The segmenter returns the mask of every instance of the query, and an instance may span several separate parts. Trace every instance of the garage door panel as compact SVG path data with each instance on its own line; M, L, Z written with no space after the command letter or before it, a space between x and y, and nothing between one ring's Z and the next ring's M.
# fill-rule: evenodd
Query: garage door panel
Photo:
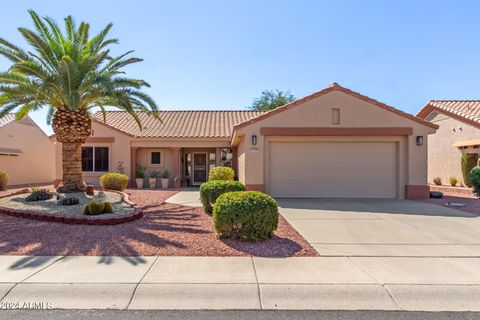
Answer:
M397 155L395 142L270 142L269 178L269 191L273 196L282 197L351 197L396 198Z

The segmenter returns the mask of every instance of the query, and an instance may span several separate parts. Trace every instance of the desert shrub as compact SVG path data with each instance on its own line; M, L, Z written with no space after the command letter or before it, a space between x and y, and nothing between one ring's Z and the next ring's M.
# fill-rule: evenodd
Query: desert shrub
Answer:
M105 202L97 199L93 199L91 202L84 206L83 214L88 215L98 215L106 213L113 213L113 207L111 203L109 202Z
M245 185L237 181L214 180L203 183L200 187L200 198L205 211L210 214L212 213L213 207L218 197L224 193L228 192L237 191L245 191L246 189Z
M0 171L0 191L5 190L8 183L8 176L7 172L3 171Z
M128 176L120 173L105 173L107 174L103 174L100 178L100 184L104 190L105 189L106 189L122 191L126 189L128 185Z
M271 236L274 230L276 230L278 225L278 208L274 199L266 194L256 191L243 191L239 192L231 192L223 194L217 200L213 208L213 220L216 231L220 237L227 237L251 241L258 241L263 240Z
M451 186L456 186L458 182L457 178L453 176L449 178L449 182Z
M473 189L473 193L478 197L480 197L480 168L479 166L475 166L470 172L469 178L471 182Z
M442 181L440 177L437 177L433 179L433 183L436 185L442 185Z
M211 169L210 168L208 180L210 181L217 180L234 180L234 178L235 174L233 169L228 167L215 167Z
M75 197L69 197L61 200L60 204L64 206L78 205L80 203L79 198Z
M477 166L478 162L478 154L474 153L464 153L463 155L462 153L461 163L461 167L464 183L467 187L472 187L472 184L470 180L470 172L473 168Z
M109 202L104 202L104 206L105 204L104 208L103 213L113 213L113 207L111 203Z
M54 195L55 194L45 189L36 189L30 193L25 199L25 200L30 202L39 201L44 201L53 198Z

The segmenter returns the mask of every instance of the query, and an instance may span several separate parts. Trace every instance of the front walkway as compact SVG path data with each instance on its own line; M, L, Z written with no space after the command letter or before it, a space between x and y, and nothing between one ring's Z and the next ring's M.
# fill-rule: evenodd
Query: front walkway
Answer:
M198 188L192 187L190 188L184 188L180 190L180 191L164 201L167 203L179 205L181 205L193 207L202 207L202 204L200 200L200 194L198 190Z
M394 310L457 311L480 310L478 299L480 292L480 260L468 258L398 258L324 257L290 258L223 257L56 257L0 256L0 305L5 306L21 306L25 303L41 303L50 308L89 309L286 309Z

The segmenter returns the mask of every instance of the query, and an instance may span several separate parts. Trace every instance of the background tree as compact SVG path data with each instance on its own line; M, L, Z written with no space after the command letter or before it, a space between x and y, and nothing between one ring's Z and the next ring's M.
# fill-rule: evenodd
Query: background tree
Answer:
M29 112L44 108L48 109L47 123L52 122L57 141L62 142L63 185L59 188L59 192L74 192L84 190L81 163L81 145L91 133L91 108L98 108L105 113L105 107L112 106L127 111L135 120L141 129L141 124L136 112L140 110L148 112L158 118L158 108L153 99L140 90L149 86L145 81L125 77L122 67L142 61L142 59L130 57L131 51L116 57L110 55L109 46L119 43L117 39L106 38L113 24L108 24L101 32L91 38L89 34L90 27L88 23L83 22L77 27L71 15L65 18L64 30L61 30L55 21L47 17L41 17L33 11L29 11L36 31L23 28L18 29L33 50L26 51L0 37L0 53L14 64L5 72L0 72L0 118L11 112L16 112L17 121L23 119Z
M251 108L253 110L261 111L265 111L272 110L278 107L282 106L295 100L295 98L290 91L283 91L276 89L278 90L268 90L262 91L261 96L253 101Z

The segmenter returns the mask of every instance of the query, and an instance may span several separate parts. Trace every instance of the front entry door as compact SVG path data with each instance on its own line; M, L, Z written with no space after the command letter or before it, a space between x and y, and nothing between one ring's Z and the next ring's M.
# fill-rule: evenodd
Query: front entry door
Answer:
M203 152L198 152L200 153L195 152L194 154L193 152L193 176L192 185L199 185L207 180L207 153Z

